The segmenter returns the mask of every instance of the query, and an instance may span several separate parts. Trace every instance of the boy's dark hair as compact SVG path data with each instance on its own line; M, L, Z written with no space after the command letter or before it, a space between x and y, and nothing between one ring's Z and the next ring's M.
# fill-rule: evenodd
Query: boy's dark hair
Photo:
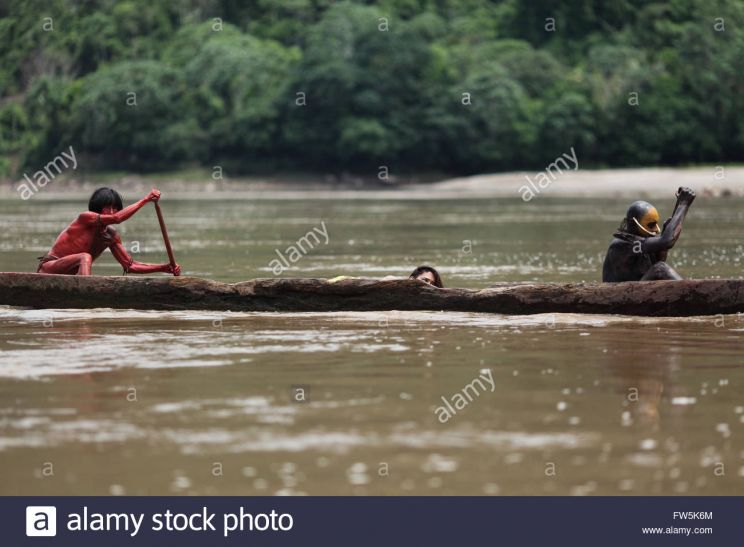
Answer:
M432 267L425 265L423 265L418 267L410 274L409 279L416 279L420 275L425 272L431 273L434 277L434 281L433 286L439 288L443 288L443 284L442 279L440 275L437 270Z
M101 214L104 207L109 206L113 206L117 209L122 211L123 207L122 198L118 192L108 187L103 187L96 190L91 197L88 205L89 211Z

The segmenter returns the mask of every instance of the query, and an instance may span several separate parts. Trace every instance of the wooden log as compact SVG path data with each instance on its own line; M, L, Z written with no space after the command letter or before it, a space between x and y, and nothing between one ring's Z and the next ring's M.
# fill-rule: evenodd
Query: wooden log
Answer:
M260 279L231 284L190 277L80 276L16 273L0 273L0 305L40 308L99 308L173 310L287 311L298 312L413 310L432 310L510 314L565 313L617 314L647 316L683 316L729 314L744 311L744 280L697 280L618 283L585 283L551 284L526 283L502 284L480 290L452 288L440 289L412 280L347 279L331 283L322 279L300 278Z

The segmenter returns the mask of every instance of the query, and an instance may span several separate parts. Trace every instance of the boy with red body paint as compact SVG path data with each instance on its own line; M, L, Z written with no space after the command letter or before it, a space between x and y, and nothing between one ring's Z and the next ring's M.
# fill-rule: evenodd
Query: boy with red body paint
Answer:
M58 237L49 253L40 258L38 273L78 275L91 275L92 262L100 256L105 249L109 248L126 273L144 274L158 272L171 273L176 276L180 275L181 270L179 265L161 264L148 264L135 261L127 252L119 236L111 225L122 223L131 217L148 202L158 202L161 193L155 188L143 199L123 209L122 198L115 190L108 188L100 188L92 194L89 203L89 211L80 214Z

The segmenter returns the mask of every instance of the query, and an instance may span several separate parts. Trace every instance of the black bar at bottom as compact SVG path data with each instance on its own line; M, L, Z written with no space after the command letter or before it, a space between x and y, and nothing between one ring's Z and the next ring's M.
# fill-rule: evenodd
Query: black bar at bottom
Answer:
M187 546L254 545L392 546L549 545L593 546L684 545L724 546L742 544L743 497L291 497L0 497L2 534L0 544L10 546L129 546L170 545Z

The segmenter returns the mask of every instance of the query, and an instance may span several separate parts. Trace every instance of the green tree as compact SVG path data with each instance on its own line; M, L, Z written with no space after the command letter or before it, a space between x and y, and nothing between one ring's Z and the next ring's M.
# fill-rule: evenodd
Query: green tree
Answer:
M187 96L188 112L194 117L207 139L210 157L221 156L242 157L246 160L273 153L272 148L280 138L280 118L284 110L288 108L286 98L294 69L301 55L297 48L288 48L276 42L242 34L236 29L228 26L225 31L212 33L185 65L182 71L188 91ZM203 35L203 28L193 28L194 34Z
M430 137L419 132L419 121L424 117L431 91L428 86L438 84L426 80L433 57L420 28L412 27L409 23L395 20L386 28L383 12L375 8L359 6L346 2L331 7L319 23L308 30L305 52L293 89L284 136L289 146L316 167L327 164L358 170L375 170L381 161L387 165L418 153L426 147L425 140ZM307 106L298 106L297 93L304 93L307 98Z
M174 128L183 127L184 112L180 100L184 92L184 81L181 73L161 63L154 61L129 62L125 61L108 66L86 77L82 84L80 94L72 108L72 139L83 151L101 155L108 165L134 167L145 164L152 168L162 167L172 161L188 159L191 152L197 150L199 135L179 134L179 141L172 141Z

